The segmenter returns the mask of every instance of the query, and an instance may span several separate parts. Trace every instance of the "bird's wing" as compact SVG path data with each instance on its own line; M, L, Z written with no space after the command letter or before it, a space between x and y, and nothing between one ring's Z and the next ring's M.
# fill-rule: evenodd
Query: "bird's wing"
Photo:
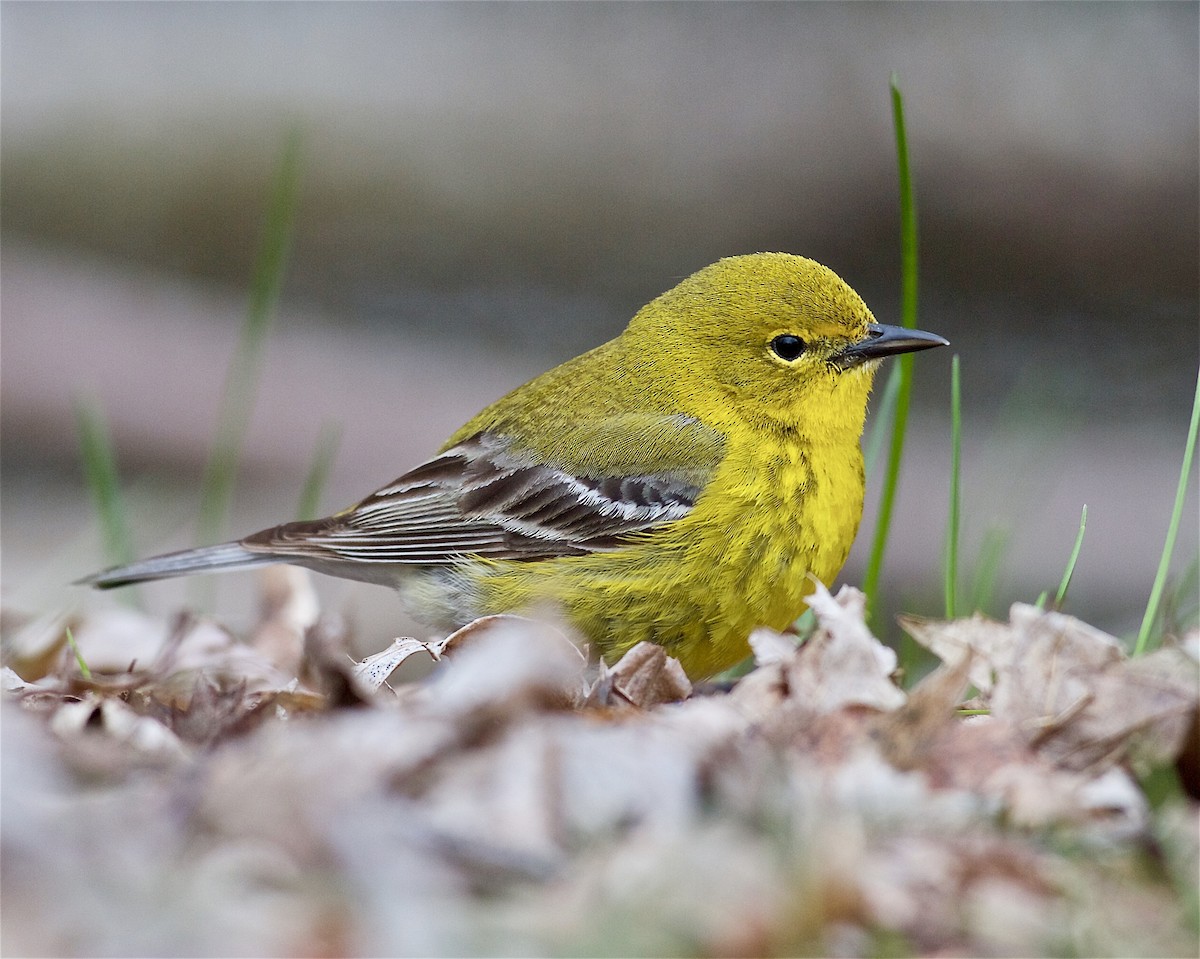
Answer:
M688 417L655 417L648 444L622 424L622 446L615 454L605 449L610 468L580 470L550 464L523 450L501 432L484 432L459 443L348 509L325 520L287 524L247 537L241 544L252 551L316 559L341 559L368 563L437 564L472 554L493 559L532 560L614 549L628 535L680 519L690 511L721 456L724 438ZM671 448L664 449L662 436L679 437L667 441Z

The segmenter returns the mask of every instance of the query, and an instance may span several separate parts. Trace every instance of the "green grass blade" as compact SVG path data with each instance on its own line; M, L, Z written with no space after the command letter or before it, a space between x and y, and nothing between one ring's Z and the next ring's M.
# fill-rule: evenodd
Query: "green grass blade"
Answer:
M952 358L951 371L951 486L945 550L944 584L945 614L948 620L956 617L956 598L958 574L958 551L960 520L961 429L961 405L960 360L956 353Z
M893 360L900 369L889 453L876 527L863 585L868 598L867 620L872 623L877 617L878 595L884 556L891 524L905 439L911 392L913 356L905 354ZM904 119L903 102L897 79L892 76L891 88L900 188L901 236L901 322L904 327L915 328L917 315L917 282L918 274L916 210L909 161Z
M1055 598L1055 608L1059 610L1063 606L1080 552L1086 528L1087 514L1087 507L1085 503L1082 508L1079 526L1075 542Z
M227 372L218 418L213 448L202 482L201 502L197 536L200 545L212 543L221 538L233 491L236 473L265 349L266 339L282 285L290 246L300 167L300 132L294 128L288 135L274 179L264 225L263 236L252 281L250 298L237 349Z
M92 673L80 651L71 629L68 626L65 631L66 639L69 647L75 658L83 679L90 681L92 678Z
M128 563L134 559L133 541L121 491L115 456L106 424L97 404L77 398L74 404L84 476L99 519L106 560L113 565ZM136 590L129 590L123 594L127 602L136 602Z
M1134 655L1139 655L1147 650L1150 633L1155 622L1167 577L1184 506L1200 422L1200 373L1198 373L1196 391L1173 510L1157 572L1135 645Z
M314 456L305 480L297 510L297 520L317 519L321 497L331 469L341 437L340 427L332 423L325 423L322 428L318 438Z

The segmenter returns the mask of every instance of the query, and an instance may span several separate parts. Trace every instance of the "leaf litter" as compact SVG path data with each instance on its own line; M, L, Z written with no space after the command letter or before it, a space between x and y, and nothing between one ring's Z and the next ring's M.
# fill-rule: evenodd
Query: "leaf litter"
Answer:
M610 667L598 664L551 618L487 617L442 640L402 639L358 664L348 656L346 627L319 610L306 574L283 567L268 574L260 620L245 639L198 616L163 623L125 609L21 624L6 616L0 835L5 955L980 955L1196 956L1199 853L1196 795L1199 634L1131 660L1116 641L1073 618L1016 604L1007 622L902 620L907 631L942 663L907 692L896 683L896 655L869 633L859 591L815 589L816 632L804 642L763 629L750 637L757 667L728 690L693 686L668 651L642 643ZM388 685L389 674L411 656L430 660L433 672L421 682ZM1167 769L1183 786L1151 803L1141 783ZM64 639L69 626L92 673L85 680ZM983 715L959 715L967 695Z

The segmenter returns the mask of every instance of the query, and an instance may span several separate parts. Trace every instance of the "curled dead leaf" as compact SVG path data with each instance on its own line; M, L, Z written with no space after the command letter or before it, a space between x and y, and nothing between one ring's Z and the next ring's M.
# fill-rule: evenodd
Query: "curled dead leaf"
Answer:
M895 652L874 638L865 622L865 595L852 587L844 585L835 597L818 581L815 593L806 600L817 615L818 629L797 651L786 668L788 697L817 713L833 712L847 706L862 706L885 711L899 708L905 701L905 693L890 679L898 666Z
M612 691L616 698L641 709L647 709L660 704L678 702L688 698L692 692L692 685L678 660L669 656L663 648L654 644L643 642L633 647L607 672Z
M388 648L365 658L354 666L353 672L358 682L369 692L378 691L397 667L414 655L423 654L427 656L433 661L440 659L440 644L421 641L412 637L396 637Z

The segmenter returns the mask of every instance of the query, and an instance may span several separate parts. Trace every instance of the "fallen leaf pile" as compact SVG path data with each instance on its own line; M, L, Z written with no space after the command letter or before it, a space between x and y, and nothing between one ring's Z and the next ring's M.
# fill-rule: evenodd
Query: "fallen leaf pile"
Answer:
M730 688L696 688L659 647L640 645L611 667L596 666L554 626L514 617L488 618L437 644L403 640L359 665L348 658L339 624L321 618L303 575L290 570L272 579L262 623L244 642L202 618L159 624L127 610L6 629L2 758L3 952L8 955L764 955L1193 956L1197 954L1198 806L1179 789L1152 804L1142 785L1166 769L1195 797L1200 636L1131 660L1114 640L1067 616L1014 605L1009 620L906 621L905 628L943 663L906 693L895 681L896 656L863 625L863 596L851 589L813 596L819 629L805 642L763 630L751 637L757 667ZM433 662L421 682L385 683L393 667L412 656ZM64 640L67 624L91 675L85 678Z

